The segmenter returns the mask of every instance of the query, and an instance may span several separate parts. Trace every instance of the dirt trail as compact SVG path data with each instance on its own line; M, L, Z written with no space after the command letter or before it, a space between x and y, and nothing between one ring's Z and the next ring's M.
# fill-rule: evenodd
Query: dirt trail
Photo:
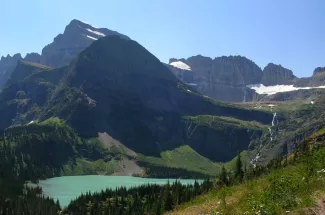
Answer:
M312 208L307 209L307 215L325 215L325 196L323 196L316 201L316 206Z

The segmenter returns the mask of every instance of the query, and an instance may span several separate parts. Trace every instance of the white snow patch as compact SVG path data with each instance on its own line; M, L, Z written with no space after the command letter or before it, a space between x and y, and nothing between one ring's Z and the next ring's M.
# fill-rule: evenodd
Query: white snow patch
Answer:
M186 64L185 63L180 61L175 61L177 62L173 62L169 64L177 68L179 68L185 70L191 70L191 67Z
M253 90L255 90L256 93L261 94L273 95L280 92L286 92L300 90L304 90L321 88L325 88L325 86L311 87L295 87L292 85L279 85L269 86L265 86L262 84L254 84L250 85L247 85L247 87Z
M88 35L86 35L87 37L93 40L98 40L98 39Z
M88 28L86 29L89 33L90 32L99 36L105 37L106 35L98 31L96 31L92 30Z
M197 86L197 84L195 83L186 83L187 85L192 86Z
M84 21L78 20L81 22L94 28L98 29L98 28Z

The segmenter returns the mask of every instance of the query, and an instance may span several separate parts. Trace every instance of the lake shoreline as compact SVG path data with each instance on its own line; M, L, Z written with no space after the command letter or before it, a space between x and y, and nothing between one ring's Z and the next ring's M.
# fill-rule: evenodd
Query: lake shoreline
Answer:
M67 207L71 201L81 195L89 192L92 193L100 192L109 188L114 189L121 187L125 187L128 189L130 188L148 184L154 184L163 185L168 183L172 183L178 181L183 184L192 184L196 181L201 182L204 180L184 179L173 179L167 178L163 179L159 178L148 178L129 176L116 176L94 175L84 175L82 176L64 176L56 177L44 180L40 180L37 184L35 183L31 184L27 184L27 186L37 186L42 188L42 192L44 196L49 197L55 200L59 200L59 202L62 208Z

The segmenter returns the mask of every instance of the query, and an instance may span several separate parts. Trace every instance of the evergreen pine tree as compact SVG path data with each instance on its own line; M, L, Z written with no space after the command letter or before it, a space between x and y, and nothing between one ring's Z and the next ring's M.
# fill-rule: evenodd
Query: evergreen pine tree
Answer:
M164 196L164 207L165 211L168 211L172 209L173 207L173 197L170 191L170 188L169 181L165 187Z
M244 174L243 169L243 165L241 159L241 155L242 154L238 153L236 161L235 175L235 179L239 180L241 182L243 180Z
M227 172L224 166L223 165L220 173L219 178L219 179L222 183L222 184L227 186L228 184L227 176Z
M248 176L247 165L244 165L244 179L247 180L248 178Z

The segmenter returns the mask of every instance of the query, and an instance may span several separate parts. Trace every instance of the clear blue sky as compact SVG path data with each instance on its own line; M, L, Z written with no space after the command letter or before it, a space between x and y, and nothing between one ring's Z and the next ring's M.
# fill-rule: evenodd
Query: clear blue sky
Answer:
M24 55L29 52L41 52L42 47L51 42L57 34L63 32L65 26L74 18L82 20L99 27L104 27L124 33L144 46L162 61L167 62L170 57L185 58L199 54L211 57L216 57L226 55L242 55L253 60L258 65L263 68L269 62L280 64L294 71L297 76L310 76L315 67L325 65L325 0L189 0L91 0L2 0L0 14L1 31L0 38L0 56L20 52Z

